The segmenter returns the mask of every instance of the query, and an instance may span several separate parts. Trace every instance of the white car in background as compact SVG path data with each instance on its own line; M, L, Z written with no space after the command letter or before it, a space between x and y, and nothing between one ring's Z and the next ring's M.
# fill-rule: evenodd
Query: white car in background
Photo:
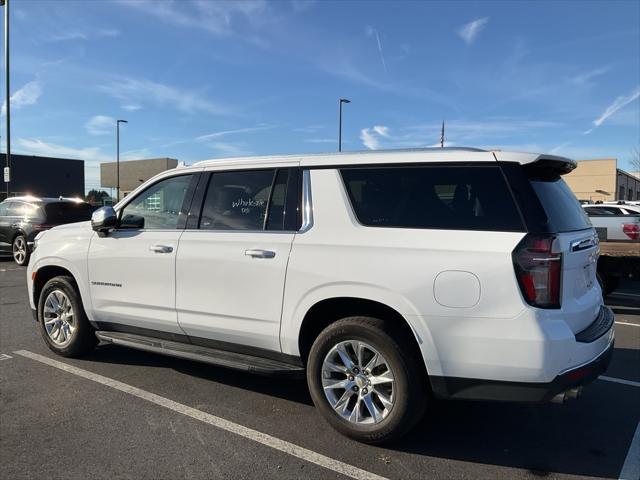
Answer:
M459 148L426 150L283 156L207 161L163 172L139 187L114 207L95 211L92 221L53 228L40 236L27 271L29 300L44 341L57 355L84 355L101 341L266 375L305 375L313 401L326 420L340 432L363 442L379 443L401 437L419 421L432 397L527 402L561 401L574 396L606 369L614 347L613 312L605 305L595 276L599 242L589 220L561 176L577 166L573 161L556 156Z
M582 206L596 230L601 241L640 241L640 206L626 204L606 204L584 204Z

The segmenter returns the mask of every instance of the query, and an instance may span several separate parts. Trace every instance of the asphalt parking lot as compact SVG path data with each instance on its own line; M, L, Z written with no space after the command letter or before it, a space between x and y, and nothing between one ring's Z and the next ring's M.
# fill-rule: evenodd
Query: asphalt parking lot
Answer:
M26 296L25 269L0 258L0 479L35 478L151 478L155 479L194 478L394 478L567 478L571 477L638 478L640 471L640 290L638 284L627 283L606 301L616 307L616 349L607 375L586 388L583 397L566 405L522 405L476 402L433 402L427 416L411 435L388 449L363 445L344 438L326 424L314 409L304 381L274 380L109 345L99 347L91 356L79 360L56 357L45 345L31 317Z

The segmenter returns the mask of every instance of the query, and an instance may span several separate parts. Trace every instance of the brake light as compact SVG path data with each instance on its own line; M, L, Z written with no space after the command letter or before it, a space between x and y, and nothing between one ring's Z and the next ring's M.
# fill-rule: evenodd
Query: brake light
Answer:
M551 235L537 235L527 234L513 251L512 256L516 275L520 288L525 299L530 305L541 308L560 308L560 294L562 257L561 253L554 253L553 248L555 237Z
M635 240L636 240L640 239L640 224L634 224L636 223L632 224L623 224L623 231L630 239Z

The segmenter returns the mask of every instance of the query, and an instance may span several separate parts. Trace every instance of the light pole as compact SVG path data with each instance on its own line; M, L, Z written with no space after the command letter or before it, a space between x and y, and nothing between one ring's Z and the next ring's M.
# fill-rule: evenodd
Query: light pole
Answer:
M6 108L6 167L5 171L6 183L6 196L9 197L10 187L10 158L11 152L10 129L10 76L9 37L9 0L0 0L0 6L4 6L4 48L6 84L5 100Z
M338 147L338 151L341 152L342 134L342 110L343 102L347 104L352 102L348 99L340 98L339 103L339 132Z
M116 175L117 179L116 192L116 203L119 202L120 188L119 168L120 156L120 124L129 122L126 120L118 119L116 123L117 127L116 137L117 143L117 155L116 168L117 170Z

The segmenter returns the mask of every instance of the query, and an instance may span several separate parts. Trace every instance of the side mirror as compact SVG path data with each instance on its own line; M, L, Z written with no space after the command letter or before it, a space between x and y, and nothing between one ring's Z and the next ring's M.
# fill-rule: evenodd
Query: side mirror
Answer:
M101 236L106 236L109 231L116 228L118 220L116 211L110 206L104 206L93 212L91 219L91 225L93 230L97 232Z

